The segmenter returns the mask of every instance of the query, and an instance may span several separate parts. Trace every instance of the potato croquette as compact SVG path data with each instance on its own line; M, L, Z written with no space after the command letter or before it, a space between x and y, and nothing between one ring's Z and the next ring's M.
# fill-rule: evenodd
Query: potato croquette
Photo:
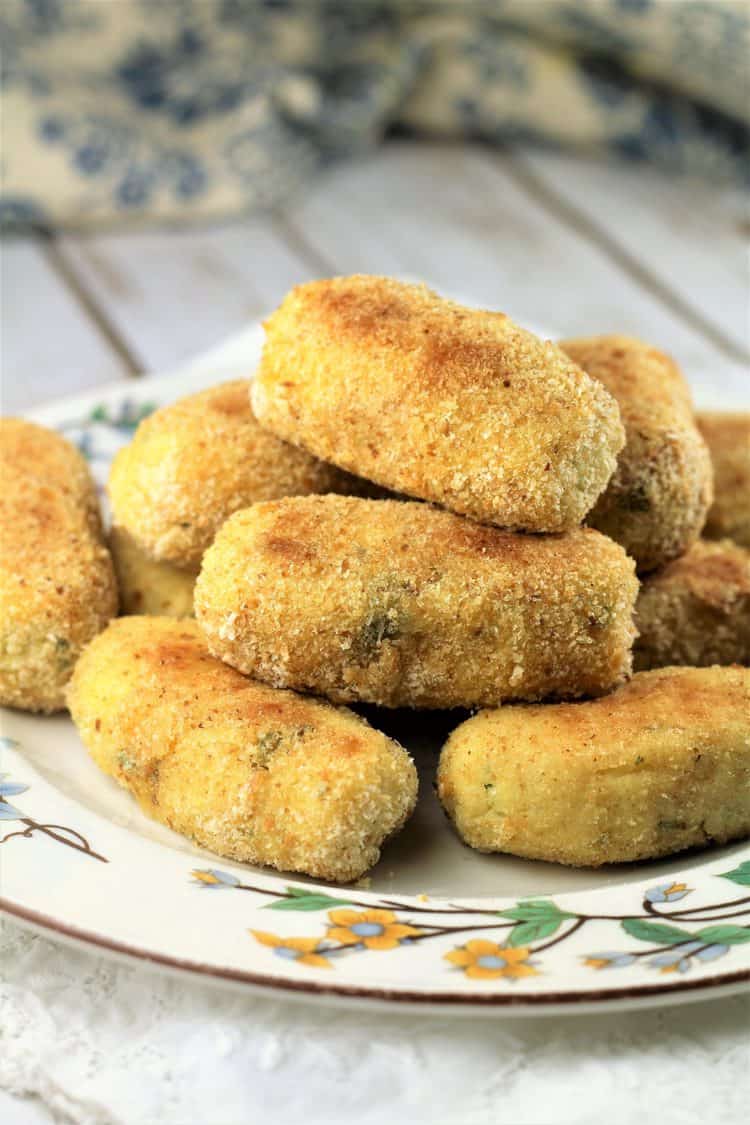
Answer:
M636 625L639 635L634 648L634 667L638 670L674 665L706 666L735 664L750 665L750 552L727 540L715 542L700 539L686 554L647 578L642 585L636 607Z
M19 472L31 475L55 487L66 496L73 506L83 510L94 534L100 537L102 528L99 503L94 482L85 459L70 441L46 427L23 419L9 417L0 419L0 467L11 466Z
M636 561L639 572L650 571L681 555L699 537L712 497L712 471L708 449L695 425L689 389L678 367L668 356L637 340L619 334L561 341L560 347L587 372L602 383L618 402L626 434L626 444L619 456L616 473L587 519L587 523L619 542Z
M219 527L231 513L256 501L314 492L356 491L368 486L273 436L258 425L250 407L247 381L237 380L191 395L157 411L140 423L132 442L118 453L112 464L108 486L114 523L128 531L140 547L156 560L195 570Z
M14 423L6 446L4 424L0 431L0 471L4 488L0 494L0 703L31 711L51 712L64 708L64 689L80 651L117 611L117 593L111 558L94 528L99 522L90 498L95 495L84 462L76 450L55 433L33 425L24 436L18 423ZM36 471L50 475L48 479L25 471L12 461L24 441L37 448ZM32 466L32 459L18 456L19 465ZM57 487L58 472L71 469Z
M379 277L357 276L316 281L295 288L266 323L266 343L251 395L257 419L280 437L340 466L396 491L436 503L477 520L517 530L557 532L578 526L607 484L625 439L617 404L601 383L589 377L552 343L542 341L500 313L473 310L440 298L427 288Z
M576 866L590 866L655 858L700 845L725 842L750 835L750 669L716 668L668 668L640 673L611 695L592 701L565 704L508 706L478 714L454 730L442 752L438 772L438 796L464 842L483 852L500 852Z
M251 681L210 655L194 621L154 617L129 617L117 619L87 648L77 665L68 695L71 714L97 765L132 792L146 813L221 855L340 882L358 878L377 861L383 841L402 826L414 807L417 790L416 770L406 750L351 712Z
M730 538L736 543L750 550L750 413L722 413L702 412L697 415L698 426L709 448L714 470L714 502L709 511L703 534L712 539Z
M273 685L318 693L338 702L369 702L388 707L446 708L495 704L501 700L594 694L611 689L630 671L633 608L637 591L633 564L620 547L592 529L579 529L558 537L531 537L483 526L425 504L332 496L288 499L256 505L232 516L204 557L195 592L196 615L212 652L243 672Z
M193 591L198 569L188 570L169 563L156 561L139 547L131 535L124 528L112 527L109 537L109 546L117 578L120 598L120 613L125 614L140 614L180 618L193 616Z

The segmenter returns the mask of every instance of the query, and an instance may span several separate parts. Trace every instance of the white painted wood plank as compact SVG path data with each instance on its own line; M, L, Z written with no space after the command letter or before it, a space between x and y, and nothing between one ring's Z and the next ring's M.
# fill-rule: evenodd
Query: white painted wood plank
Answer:
M691 375L698 399L716 402L713 373L720 367L723 378L743 381L745 375L698 332L620 269L605 253L524 191L496 157L475 146L390 144L373 158L345 166L318 184L291 219L305 239L342 272L372 272L418 276L442 291L505 311L522 323L544 327L550 334L569 335L618 331L639 335L672 352Z
M40 403L111 381L125 374L124 364L50 264L38 244L30 240L6 240L0 247L0 326L2 341L0 352L2 413L20 413Z
M652 168L568 157L531 150L524 153L522 160L554 192L584 213L605 235L673 291L702 318L709 321L740 349L750 354L750 258L748 254L750 215L747 195L738 189L716 186L700 180L674 178Z
M271 310L291 286L319 272L296 254L274 230L270 219L252 221L240 219L230 224L187 230L170 230L67 237L60 241L60 251L94 300L99 303L138 361L147 370L166 370L215 344Z

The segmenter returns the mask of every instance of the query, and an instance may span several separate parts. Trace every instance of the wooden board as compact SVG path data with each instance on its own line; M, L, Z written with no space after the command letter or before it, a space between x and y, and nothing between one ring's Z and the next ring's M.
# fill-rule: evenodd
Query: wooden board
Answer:
M750 360L750 258L747 245L750 232L750 207L748 195L737 189L667 175L647 167L588 160L573 161L561 155L540 154L530 150L521 159L555 199L561 199L574 209L589 232L626 264L644 285L685 312L728 352L741 360Z
M483 146L403 142L389 142L369 158L339 166L321 178L283 214L198 227L62 237L51 243L15 242L4 245L3 360L6 409L16 409L117 376L172 368L269 311L291 285L314 276L361 271L424 279L444 293L509 312L520 321L555 336L625 330L671 350L689 372L700 402L708 397L706 374L718 371L736 387L747 387L746 341L748 284L742 204L739 195L683 181L668 181L647 169L628 169L542 153L503 153Z
M314 264L302 259L273 228L268 220L237 222L195 229L155 231L61 239L61 251L72 269L77 271L146 371L168 369L206 349L269 311L292 285L317 274Z
M2 282L2 413L16 413L47 400L125 376L128 365L108 341L104 332L81 303L76 294L50 263L49 256L38 242L29 240L4 242L0 254L0 275Z

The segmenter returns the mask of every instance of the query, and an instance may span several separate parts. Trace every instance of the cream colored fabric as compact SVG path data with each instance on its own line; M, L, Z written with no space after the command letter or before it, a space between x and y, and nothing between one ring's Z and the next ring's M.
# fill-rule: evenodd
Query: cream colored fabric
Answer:
M275 205L300 188L322 164L373 145L392 125L431 134L482 136L491 141L532 140L656 162L678 171L748 180L748 123L750 119L749 6L741 0L306 0L2 0L0 18L3 49L2 220L7 225L87 226L117 222L204 218Z

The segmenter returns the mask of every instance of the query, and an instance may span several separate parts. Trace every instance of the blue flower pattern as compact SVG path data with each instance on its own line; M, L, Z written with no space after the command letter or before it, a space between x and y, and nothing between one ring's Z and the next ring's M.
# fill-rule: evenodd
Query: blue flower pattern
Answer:
M450 11L383 0L329 0L324 6L288 0L190 0L158 5L141 0L119 0L118 5L79 0L23 0L0 8L7 132L0 225L40 228L73 219L85 223L132 213L162 217L200 217L276 204L293 194L322 164L373 145L388 127L400 125L417 132L431 127L503 141L574 144L669 166L671 170L750 180L750 114L740 99L750 36L748 16L727 0L686 5L660 0L561 0L541 6L516 3ZM68 44L75 45L76 69L59 71ZM655 41L661 51L658 68L651 61Z
M0 820L14 820L23 818L24 813L8 802L7 797L12 796L16 796L27 791L28 786L26 785L9 781L7 774L0 774ZM9 740L2 739L4 742Z

